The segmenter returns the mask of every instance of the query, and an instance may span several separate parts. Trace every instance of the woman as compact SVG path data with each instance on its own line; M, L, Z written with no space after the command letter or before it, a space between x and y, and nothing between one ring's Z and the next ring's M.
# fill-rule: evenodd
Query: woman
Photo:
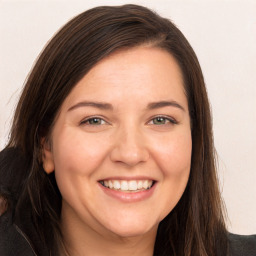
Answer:
M216 176L210 111L202 73L196 55L183 35L170 21L159 16L146 8L134 5L126 5L118 7L98 7L82 13L66 24L52 39L41 54L27 81L16 110L9 143L1 155L1 196L7 209L1 217L1 255L184 255L251 255L256 252L255 236L243 237L228 234L224 222L223 209Z

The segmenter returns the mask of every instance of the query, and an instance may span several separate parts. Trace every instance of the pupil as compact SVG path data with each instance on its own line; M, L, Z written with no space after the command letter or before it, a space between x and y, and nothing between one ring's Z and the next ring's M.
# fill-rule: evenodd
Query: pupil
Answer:
M155 120L155 124L163 124L165 121L166 120L162 117L157 117Z
M98 118L94 118L90 120L90 123L93 124L99 124L99 119Z

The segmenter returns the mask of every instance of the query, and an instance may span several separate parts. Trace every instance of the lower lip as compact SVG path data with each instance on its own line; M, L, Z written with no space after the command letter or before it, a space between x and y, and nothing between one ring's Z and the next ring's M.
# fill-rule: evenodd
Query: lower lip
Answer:
M99 183L100 188L109 196L123 202L137 202L148 199L150 197L151 197L154 191L156 186L156 181L155 184L149 189L137 192L124 192L120 190L115 190L105 187Z

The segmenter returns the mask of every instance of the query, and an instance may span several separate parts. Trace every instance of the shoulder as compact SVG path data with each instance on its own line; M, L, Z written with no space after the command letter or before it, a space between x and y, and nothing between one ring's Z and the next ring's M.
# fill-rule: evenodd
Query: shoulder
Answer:
M1 236L0 243L0 255L3 256L16 255L33 256L34 254L29 245L24 238L17 230L15 226L12 222L11 212L7 212L0 216L0 238Z
M6 148L0 152L0 256L18 255L22 256L23 255L29 256L35 255L31 249L31 247L23 234L16 224L14 220L16 205L20 196L25 178L26 173L26 169L21 167L26 167L24 158L21 152L18 148ZM25 212L29 212L28 208L22 208L27 210Z
M241 235L233 234L229 233L228 237L229 243L229 255L232 256L252 256L256 255L256 235Z
M15 205L20 196L21 191L29 172L28 165L25 156L19 148L15 148L6 148L0 152L0 197L5 198L9 205ZM0 208L4 206L0 205ZM2 213L1 208L0 211Z

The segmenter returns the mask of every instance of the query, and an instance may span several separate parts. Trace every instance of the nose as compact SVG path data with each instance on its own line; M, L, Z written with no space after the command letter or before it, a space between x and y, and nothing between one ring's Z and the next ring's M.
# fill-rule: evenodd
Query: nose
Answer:
M119 131L114 140L115 141L114 146L110 154L110 157L113 162L117 162L122 163L130 167L136 166L137 164L145 162L149 159L149 153L144 139L140 132L137 129L133 128L132 129L128 129L120 131Z

